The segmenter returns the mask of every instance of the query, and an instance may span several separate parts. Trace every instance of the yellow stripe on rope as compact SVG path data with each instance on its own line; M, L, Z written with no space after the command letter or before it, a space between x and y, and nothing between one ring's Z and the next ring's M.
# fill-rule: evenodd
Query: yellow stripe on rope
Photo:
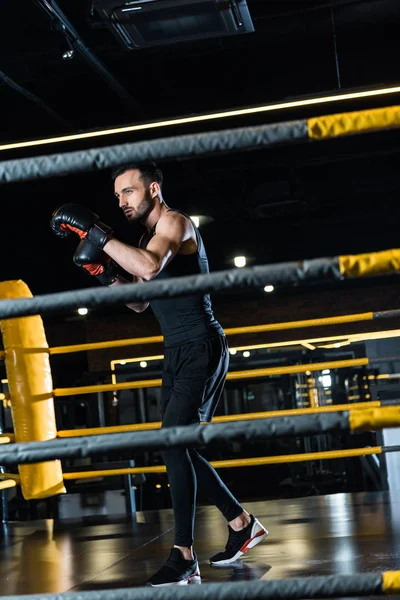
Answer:
M318 140L361 132L390 128L400 126L400 106L393 106L391 107L381 108L322 116L308 119L308 134L310 139Z
M382 578L382 587L385 594L392 594L400 592L400 571L389 571L383 573Z
M387 427L400 427L400 406L393 406L395 407L374 408L357 411L351 411L349 417L349 424L351 432L360 431L380 430Z
M302 453L298 454L262 457L258 457L243 459L236 459L216 461L212 461L211 464L215 469L226 468L260 466L275 464L295 463L299 462L315 460L325 460L355 457L374 454L381 454L382 448L379 446L375 447L361 448L308 453ZM162 465L156 466L149 466L81 472L64 473L64 480L85 479L94 479L102 477L119 476L123 475L144 473L148 474L153 473L162 473L166 472L166 467Z
M394 249L373 253L369 253L354 255L340 256L339 261L340 271L343 276L347 278L357 278L367 276L374 276L392 273L400 271L400 249Z

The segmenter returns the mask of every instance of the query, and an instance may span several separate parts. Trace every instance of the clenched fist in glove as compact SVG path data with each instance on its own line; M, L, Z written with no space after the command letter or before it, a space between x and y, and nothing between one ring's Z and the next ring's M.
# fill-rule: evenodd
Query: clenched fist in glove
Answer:
M85 271L90 275L93 276L104 285L110 285L116 281L121 274L118 265L113 261L100 249L89 241L87 240L82 240L79 244L73 258L74 263Z
M56 235L60 237L66 237L72 232L76 233L81 239L86 239L101 250L113 234L113 230L99 220L99 216L90 210L80 205L71 203L67 203L55 210L52 216L50 224Z

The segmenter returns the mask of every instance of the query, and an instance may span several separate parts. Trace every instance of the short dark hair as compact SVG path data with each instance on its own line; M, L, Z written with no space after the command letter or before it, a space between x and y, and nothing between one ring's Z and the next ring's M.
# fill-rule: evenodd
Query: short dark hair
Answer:
M116 168L112 171L111 177L113 182L115 182L116 178L126 172L132 170L139 170L141 174L141 178L144 183L148 185L153 182L156 181L161 187L163 182L163 176L162 172L155 162L149 161L148 162L134 163L123 165Z

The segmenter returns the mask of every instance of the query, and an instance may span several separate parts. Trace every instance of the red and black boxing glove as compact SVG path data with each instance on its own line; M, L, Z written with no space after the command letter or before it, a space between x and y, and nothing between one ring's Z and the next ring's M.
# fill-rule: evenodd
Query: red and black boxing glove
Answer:
M50 225L55 234L60 237L66 237L72 232L76 234L82 239L88 240L101 250L113 234L112 229L99 220L99 216L87 208L77 204L67 203L55 210L51 219Z
M90 275L95 277L98 281L104 285L110 285L116 281L122 274L117 264L104 252L85 238L79 244L73 258L74 263Z

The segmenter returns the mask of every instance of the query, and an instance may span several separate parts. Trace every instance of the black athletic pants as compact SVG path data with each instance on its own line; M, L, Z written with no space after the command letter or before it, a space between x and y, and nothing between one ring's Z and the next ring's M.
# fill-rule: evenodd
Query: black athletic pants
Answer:
M176 347L165 349L163 378L161 399L162 427L168 427L188 425L211 420L223 388L229 361L229 354L225 336L217 336L213 338L186 343ZM189 547L193 545L197 484L210 502L217 506L228 522L240 515L243 509L222 481L211 465L195 449L174 448L162 452L169 480L175 523L175 545Z

